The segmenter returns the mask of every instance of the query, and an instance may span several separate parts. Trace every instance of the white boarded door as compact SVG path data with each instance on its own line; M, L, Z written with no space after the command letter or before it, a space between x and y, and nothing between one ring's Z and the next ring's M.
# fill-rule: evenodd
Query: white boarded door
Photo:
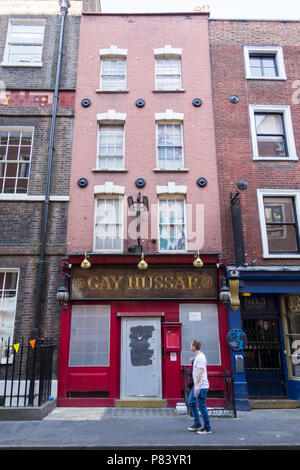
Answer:
M161 327L160 318L131 317L122 319L121 367L121 399L154 398L161 399Z

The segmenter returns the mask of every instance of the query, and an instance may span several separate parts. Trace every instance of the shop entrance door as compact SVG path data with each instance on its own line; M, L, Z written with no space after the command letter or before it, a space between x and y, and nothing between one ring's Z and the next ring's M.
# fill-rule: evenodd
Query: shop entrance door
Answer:
M143 318L131 317L122 319L121 367L121 399L142 399L152 398L161 399L161 326L160 319L154 318Z
M286 396L286 392L282 350L282 346L280 336L279 320L276 318L253 318L251 319L243 319L242 326L247 336L247 345L245 349L245 371L247 379L249 398L282 398Z

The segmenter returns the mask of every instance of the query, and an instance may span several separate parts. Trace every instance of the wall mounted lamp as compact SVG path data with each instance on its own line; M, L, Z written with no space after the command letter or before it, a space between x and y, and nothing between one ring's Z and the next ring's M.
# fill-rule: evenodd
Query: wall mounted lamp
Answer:
M144 253L141 254L141 259L138 264L139 265L137 265L140 270L144 270L148 268L148 264L147 263L144 259Z
M224 304L229 304L231 301L231 294L230 290L226 284L226 281L224 277L222 275L221 279L221 283L222 283L220 292L219 297L220 302L221 302Z
M203 267L203 262L200 257L199 254L199 249L197 255L196 254L194 255L195 259L193 262L193 266L197 268Z
M85 255L84 259L81 264L81 268L84 269L88 269L92 266L91 265L90 261L88 261L89 255L88 256L86 252L85 251Z
M69 292L67 286L67 278L71 278L70 274L64 274L64 285L60 287L59 288L57 292L57 299L60 305L62 305L68 303L69 299Z

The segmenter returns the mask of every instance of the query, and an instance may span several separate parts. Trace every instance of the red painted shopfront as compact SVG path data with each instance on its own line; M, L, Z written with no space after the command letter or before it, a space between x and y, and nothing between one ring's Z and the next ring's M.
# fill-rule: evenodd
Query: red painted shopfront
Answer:
M145 258L149 268L142 272L137 267L140 257L135 255L90 255L91 269L81 269L80 264L83 258L82 254L70 256L63 260L63 273L68 275L70 301L62 307L58 391L58 406L120 406L130 400L163 400L166 406L172 407L183 400L183 366L190 367L190 344L192 339L200 339L208 361L208 373L215 376L222 375L225 369L230 371L230 357L226 339L228 330L226 309L219 301L220 272L218 255L201 255L204 264L202 268L193 267L193 255L150 255ZM214 380L208 402L209 406L225 406L225 393L223 382Z

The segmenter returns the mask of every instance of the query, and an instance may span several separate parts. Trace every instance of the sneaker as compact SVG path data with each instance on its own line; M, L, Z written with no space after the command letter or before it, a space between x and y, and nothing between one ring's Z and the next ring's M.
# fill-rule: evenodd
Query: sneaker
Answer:
M193 431L196 432L201 430L202 429L204 428L201 428L195 425L193 425L188 428L189 431Z
M204 428L197 430L197 434L212 434L212 431L210 430L208 430Z

